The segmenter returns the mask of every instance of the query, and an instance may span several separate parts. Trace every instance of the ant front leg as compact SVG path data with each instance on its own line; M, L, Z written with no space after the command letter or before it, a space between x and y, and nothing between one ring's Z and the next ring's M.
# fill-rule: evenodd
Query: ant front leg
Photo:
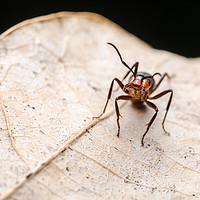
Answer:
M93 120L95 118L99 118L104 114L108 104L108 102L111 97L113 86L115 80L123 91L124 85L118 78L114 78L111 83L110 88L108 94L107 100L103 111L98 117L93 117Z
M136 77L138 69L139 62L136 62L131 68L132 71L135 66L134 75L133 73L131 77L134 76ZM122 82L125 80L131 71L129 70L125 75L122 80Z
M144 134L143 135L141 142L141 146L144 146L144 138L149 130L150 127L154 121L157 115L158 111L158 109L156 105L151 102L147 101L145 101L147 105L155 110L155 113L148 124L147 123L147 128Z
M134 67L135 67L134 74L133 74L129 77L132 78L136 73L137 75L137 73L139 62L136 62L131 68L132 71ZM122 82L125 80L130 73L131 71L129 70L124 76L121 81ZM119 87L116 88L118 89L113 90L116 92L118 91Z
M131 71L132 69L133 71L134 66L135 67L134 74L133 74L129 77L132 78L134 76L136 77L138 69L139 62L137 62L130 68L131 70L128 71L124 76L121 81L122 82L127 78ZM118 91L119 87L116 87L118 88L113 91Z
M117 118L118 132L117 137L119 137L120 130L119 117L120 116L121 116L119 112L119 108L117 102L119 100L132 100L132 97L128 95L121 95L123 96L118 96L115 100L115 106Z
M166 90L158 94L153 97L150 97L148 98L152 100L157 99L167 94L167 93L171 93L170 97L167 104L165 115L163 119L162 126L162 127L164 131L167 135L170 135L165 129L164 125L165 121L169 108L170 107L173 95L173 90L169 89L170 90Z

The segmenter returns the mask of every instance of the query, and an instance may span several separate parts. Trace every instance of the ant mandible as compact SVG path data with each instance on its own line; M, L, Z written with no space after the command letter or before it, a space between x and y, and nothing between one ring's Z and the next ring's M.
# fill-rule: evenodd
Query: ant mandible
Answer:
M152 97L149 96L155 91L166 76L170 78L168 74L166 73L165 72L162 76L160 73L155 73L151 75L145 72L138 72L138 68L139 62L137 62L131 67L128 66L125 61L123 61L122 57L119 51L116 46L111 43L107 43L110 45L116 50L123 65L128 68L129 71L127 72L121 82L117 77L112 80L108 94L107 100L103 111L98 117L94 117L94 118L98 118L102 116L105 112L108 102L111 97L114 81L116 81L121 89L128 95L124 95L118 96L115 100L115 107L117 118L118 132L117 136L119 137L120 130L119 117L121 117L119 110L117 101L120 100L130 100L134 103L141 104L145 102L147 106L148 106L155 110L155 112L149 123L146 124L147 127L145 132L142 137L141 142L141 146L144 146L144 138L149 130L157 115L158 111L158 110L157 106L153 103L148 100L154 100L159 98L169 93L171 93L167 105L165 114L162 123L162 127L165 133L169 135L169 134L165 129L164 125L167 114L172 100L173 94L173 90L169 89L162 92ZM126 79L130 72L133 74L131 75L128 83L124 85L122 82ZM161 77L157 84L155 84L154 76L155 76L158 75Z

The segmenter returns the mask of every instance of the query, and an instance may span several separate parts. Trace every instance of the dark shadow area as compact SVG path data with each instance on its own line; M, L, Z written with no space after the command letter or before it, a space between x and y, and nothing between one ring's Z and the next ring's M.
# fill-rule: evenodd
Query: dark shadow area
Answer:
M160 1L160 3L153 3L153 1L146 2L142 1L108 1L104 2L100 1L80 1L76 0L56 1L45 0L41 1L31 1L2 1L0 9L0 31L1 33L16 24L24 20L35 17L52 13L63 11L85 11L94 12L104 16L121 26L123 28L135 35L157 49L162 49L188 57L200 57L200 29L199 25L200 19L200 1L183 1L176 4L165 2L167 1Z
M138 102L132 101L132 105L131 103L133 109L141 110L141 112L145 112L147 109L147 105L143 102Z

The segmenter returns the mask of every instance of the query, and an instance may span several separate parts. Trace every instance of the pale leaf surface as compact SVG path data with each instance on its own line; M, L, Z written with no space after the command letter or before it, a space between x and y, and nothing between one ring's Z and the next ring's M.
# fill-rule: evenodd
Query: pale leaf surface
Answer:
M200 59L188 59L168 52L156 50L101 16L89 13L71 13L65 12L28 20L15 26L0 36L0 59L1 101L0 122L1 126L0 149L0 198L16 200L31 199L98 199L200 199L200 102L199 80L200 72ZM141 139L145 129L145 124L148 123L154 112L151 108L141 109L134 108L130 102L124 103L120 110L124 119L120 119L121 129L120 137L116 138L117 130L116 117L113 101L116 96L124 93L120 91L114 92L104 118L93 121L92 117L97 116L102 112L111 82L114 77L121 79L127 70L120 62L119 58L114 49L105 43L112 42L118 47L124 59L130 66L139 60L139 70L148 72L152 74L156 72L167 73L172 76L171 81L166 78L155 93L171 88L175 91L171 107L166 120L166 129L172 134L168 137L162 130L161 123L169 96L163 97L153 102L158 106L160 112L145 139L145 146L141 148Z

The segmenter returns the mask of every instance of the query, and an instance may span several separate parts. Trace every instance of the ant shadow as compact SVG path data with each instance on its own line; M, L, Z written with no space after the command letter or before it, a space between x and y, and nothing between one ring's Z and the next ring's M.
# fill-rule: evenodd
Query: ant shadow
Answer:
M147 106L143 103L145 102L137 101L139 102L132 101L131 105L133 108L134 109L141 110L142 112L146 112L147 110Z

